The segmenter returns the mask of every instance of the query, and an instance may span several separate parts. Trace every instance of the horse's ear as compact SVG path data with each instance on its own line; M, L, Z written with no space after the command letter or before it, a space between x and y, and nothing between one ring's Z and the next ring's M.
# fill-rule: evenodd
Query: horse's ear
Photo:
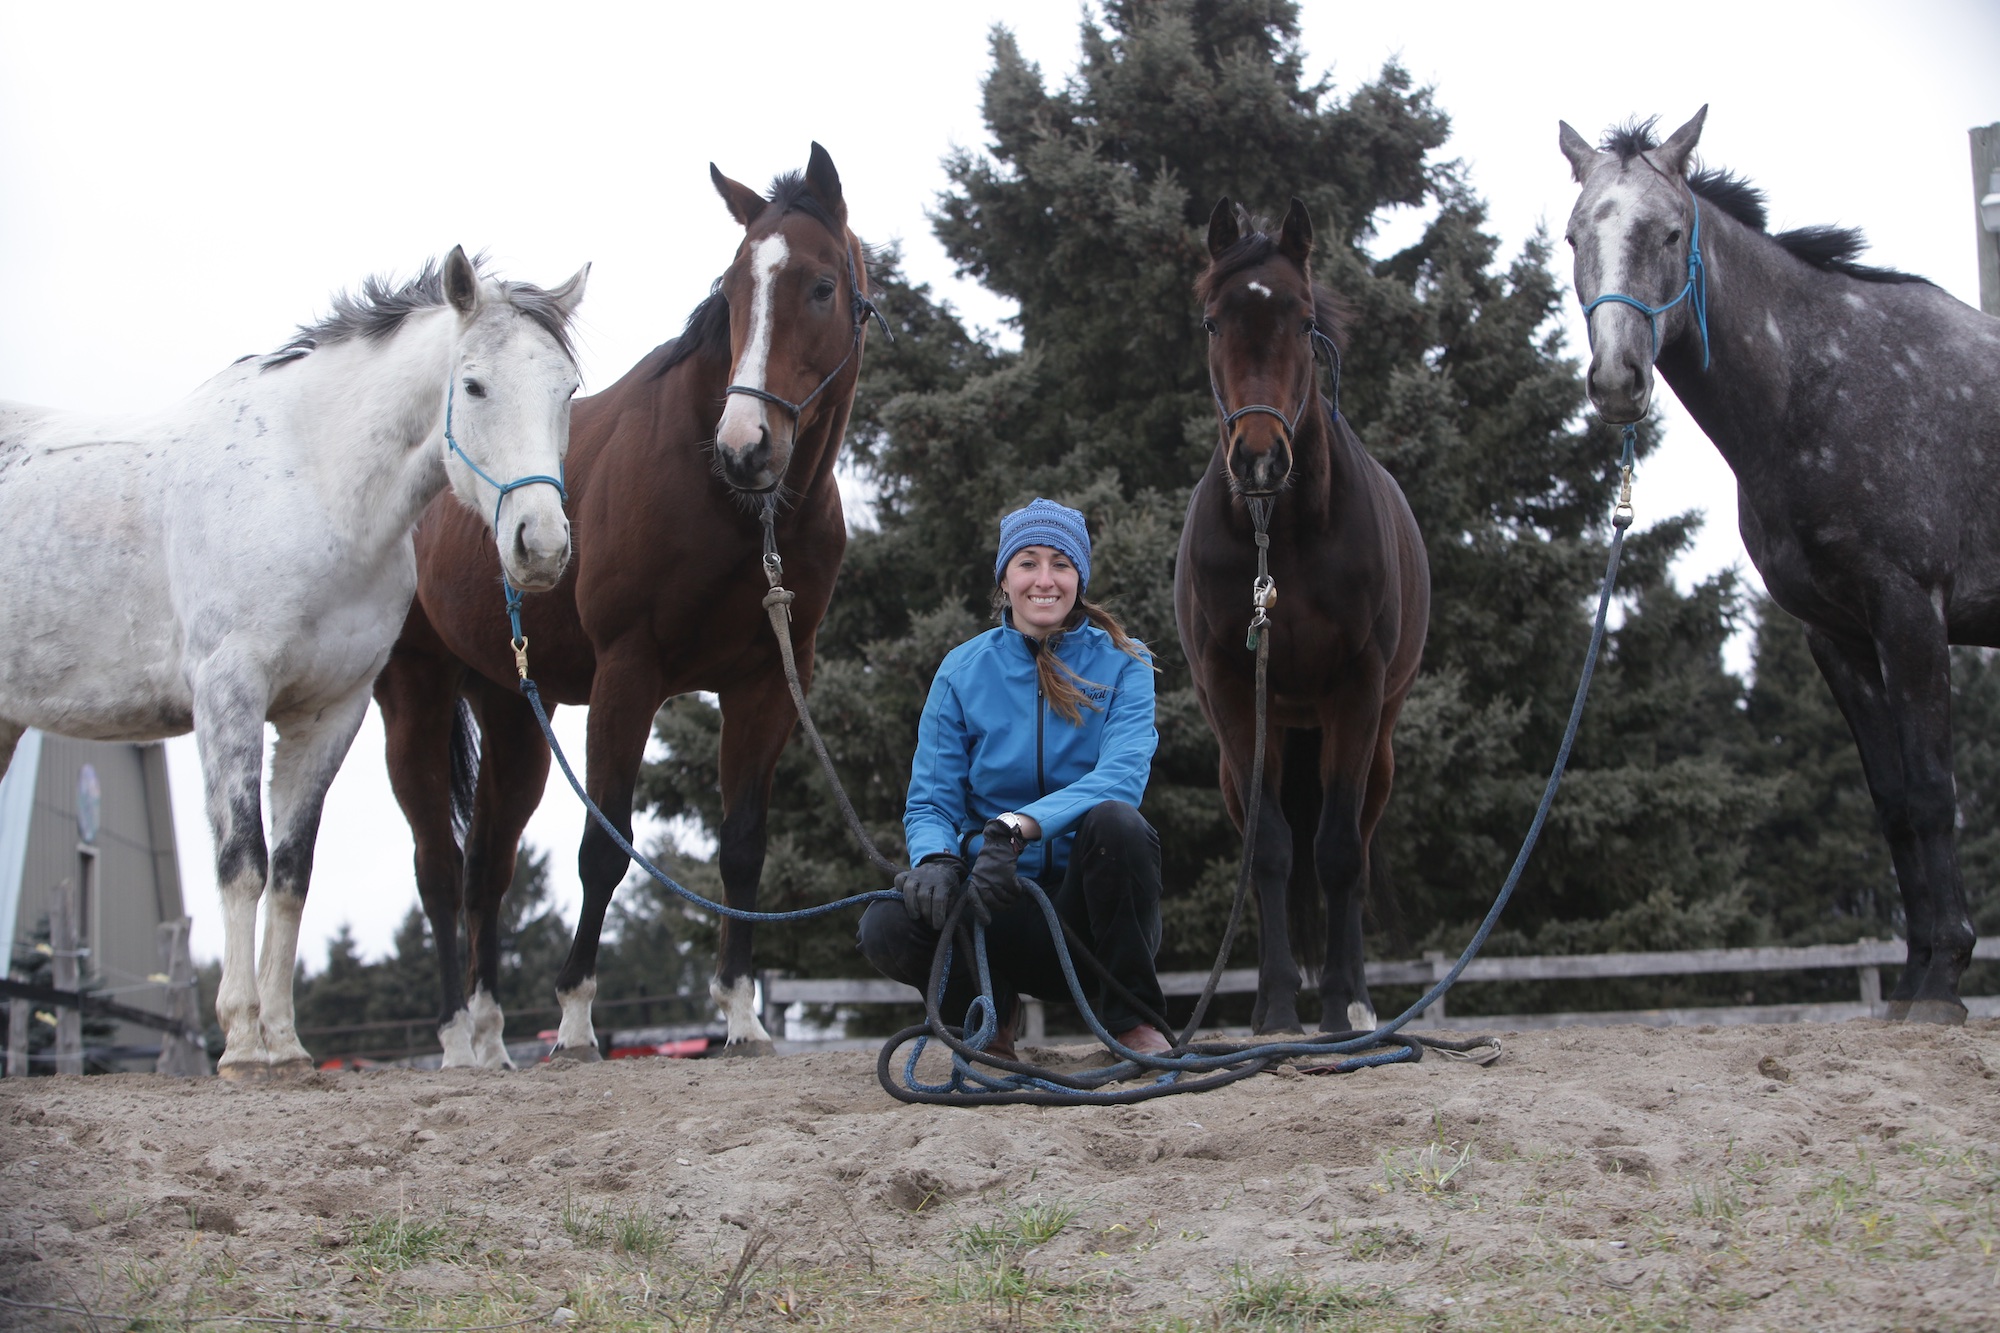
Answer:
M443 290L449 304L462 315L470 316L477 307L479 291L476 271L461 246L454 246L446 258L443 271Z
M839 174L829 154L817 141L812 143L806 177L808 188L835 221L844 227L848 221Z
M549 293L551 299L561 311L566 323L571 318L584 297L591 266L587 261L570 279Z
M1281 224L1279 250L1302 269L1306 266L1313 246L1313 226L1307 207L1300 198L1293 197Z
M1684 174L1690 157L1699 140L1708 109L1705 103L1688 122L1675 131L1656 153L1657 164L1669 176L1678 177Z
M727 177L711 161L710 168L712 182L736 221L747 229L763 211L767 201L752 188Z
M1603 155L1565 121L1559 121L1559 133L1561 150L1570 163L1574 180L1579 184L1583 183Z
M1208 248L1211 258L1215 258L1240 239L1241 235L1236 206L1226 194L1217 203L1211 213L1208 232Z

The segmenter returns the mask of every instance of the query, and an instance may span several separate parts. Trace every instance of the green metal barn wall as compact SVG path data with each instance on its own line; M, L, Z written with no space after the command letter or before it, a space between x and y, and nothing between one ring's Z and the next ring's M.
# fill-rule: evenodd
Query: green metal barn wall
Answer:
M82 961L83 974L127 1004L164 1011L164 992L147 979L161 970L157 926L184 915L163 746L83 741L44 734L23 840L18 825L0 836L0 846L22 855L12 923L16 955L26 946L48 914L55 886L79 876L78 782L84 764L94 766L102 792L95 894L83 908L90 956ZM121 1023L112 1042L132 1046L157 1045L157 1034ZM12 877L12 866L0 867L0 885Z

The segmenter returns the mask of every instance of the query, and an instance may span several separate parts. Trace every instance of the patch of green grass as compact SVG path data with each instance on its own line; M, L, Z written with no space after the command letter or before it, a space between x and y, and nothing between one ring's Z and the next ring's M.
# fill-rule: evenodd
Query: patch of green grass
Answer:
M1324 1286L1290 1274L1259 1275L1247 1265L1236 1264L1228 1272L1230 1291L1221 1304L1220 1315L1250 1329L1267 1330L1320 1329L1340 1324L1362 1326L1355 1316L1395 1309L1395 1293L1385 1288L1362 1291L1340 1285Z
M1077 1207L1063 1203L1036 1203L1014 1208L994 1223L976 1224L958 1230L952 1237L954 1248L967 1257L988 1257L1026 1252L1058 1236L1080 1214Z
M1450 1145L1432 1142L1406 1156L1402 1150L1395 1150L1381 1155L1384 1177L1384 1190L1391 1192L1409 1192L1428 1197L1441 1195L1459 1187L1459 1178L1472 1160L1473 1144L1467 1143L1454 1152Z
M411 1218L400 1208L394 1214L380 1214L354 1229L346 1253L347 1260L357 1267L383 1273L401 1270L435 1259L451 1260L461 1257L465 1242L447 1221L427 1221Z
M1416 1253L1422 1248L1422 1239L1418 1234L1398 1224L1384 1226L1366 1226L1346 1241L1350 1256L1359 1261L1405 1258Z

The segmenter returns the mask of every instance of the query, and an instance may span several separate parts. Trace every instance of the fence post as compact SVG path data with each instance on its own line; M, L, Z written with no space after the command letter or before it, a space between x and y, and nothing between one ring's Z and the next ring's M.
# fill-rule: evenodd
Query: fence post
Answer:
M65 879L56 888L51 906L51 933L53 984L57 989L75 992L78 988L79 974L75 880ZM55 1068L57 1074L83 1074L83 1057L80 1007L65 1006L57 1009Z
M158 925L158 942L167 979L167 1016L181 1024L182 1030L200 1032L204 1026L199 1019L198 987L190 953L191 918L185 916ZM177 1031L162 1034L161 1051L156 1064L156 1073L177 1077L203 1077L212 1073L205 1050L186 1040Z
M1449 973L1453 960L1441 951L1431 950L1424 952L1424 961L1431 963L1432 985ZM1440 995L1435 1002L1423 1012L1422 1017L1427 1026L1444 1026L1446 1019L1446 996Z
M774 1040L786 1038L786 1025L785 1016L788 1006L776 1003L772 996L772 983L780 975L774 971L761 971L756 974L761 1004L760 1020L767 1031Z
M1857 967L1857 975L1860 1001L1869 1006L1879 1017L1879 1007L1881 1003L1881 991L1880 968L1875 965ZM1876 943L1875 937L1865 937L1858 942L1864 944Z
M6 1076L10 1078L29 1076L29 1024L31 1012L30 1002L21 998L10 998L8 1008L8 1038Z

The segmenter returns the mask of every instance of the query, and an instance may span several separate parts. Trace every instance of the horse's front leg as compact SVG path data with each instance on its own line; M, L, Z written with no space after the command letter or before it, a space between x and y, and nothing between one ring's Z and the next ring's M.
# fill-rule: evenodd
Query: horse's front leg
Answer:
M499 1003L503 899L513 881L521 835L542 797L551 763L551 751L528 704L520 694L482 682L478 688L483 744L474 810L465 841L464 904L472 973L469 981L473 1060L482 1068L513 1068L504 1043L504 1014Z
M629 845L631 840L633 800L637 777L654 716L666 696L651 643L634 642L631 646L619 645L599 655L587 717L587 761L585 786L590 797ZM584 896L571 949L555 983L562 1016L552 1057L590 1061L600 1059L591 1013L596 990L597 957L605 913L631 861L588 812L577 861Z
M1374 1029L1378 1020L1365 982L1364 909L1371 835L1386 803L1393 770L1388 741L1389 722L1382 709L1382 675L1378 669L1367 679L1344 686L1322 712L1321 777L1324 801L1314 846L1315 868L1325 903L1325 951L1321 982L1321 1031Z
M755 910L767 845L769 801L776 764L794 725L795 709L783 673L774 663L771 669L718 694L723 716L719 761L724 818L719 832L718 863L728 905L743 910ZM771 1038L756 1012L753 972L753 929L750 922L723 920L715 975L711 980L711 994L725 1014L728 1045L746 1053L763 1054L772 1050ZM800 645L798 662L802 683L810 683L811 646Z
M1958 995L1958 982L1969 962L1975 934L1967 909L1954 845L1956 804L1951 755L1948 645L1943 626L1929 597L1912 588L1903 596L1886 598L1878 610L1874 645L1851 645L1808 627L1808 644L1851 728L1891 853L1903 899L1908 931L1908 962L1889 998L1890 1018L1962 1024L1968 1012Z
M1292 946L1288 916L1288 889L1294 857L1292 832L1280 806L1283 730L1267 722L1265 761L1252 860L1252 885L1258 913L1258 987L1251 1017L1254 1033L1302 1031L1297 1011L1301 974ZM1255 757L1256 723L1253 691L1224 688L1208 692L1202 700L1221 750L1219 779L1228 813L1240 832L1248 826L1246 817Z
M274 849L271 856L263 942L258 959L258 989L261 1002L261 1028L266 1057L274 1072L285 1065L309 1070L312 1061L296 1035L293 988L300 922L310 883L316 840L326 794L366 714L370 693L365 686L324 710L279 722L272 769L272 822Z
M264 724L270 689L262 673L242 659L216 658L202 665L193 681L195 731L203 770L206 808L215 850L216 879L223 908L225 941L215 1012L225 1035L225 1050L218 1062L218 1073L225 1078L255 1077L265 1072L268 1063L261 1026L255 972L257 906L267 880L268 864L261 801Z

